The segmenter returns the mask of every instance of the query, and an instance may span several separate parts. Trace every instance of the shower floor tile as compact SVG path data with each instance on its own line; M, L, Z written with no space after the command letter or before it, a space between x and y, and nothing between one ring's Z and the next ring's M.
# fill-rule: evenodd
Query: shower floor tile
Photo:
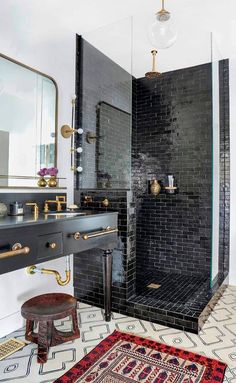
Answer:
M136 281L136 291L139 296L147 299L152 298L150 299L160 300L166 303L182 304L186 304L193 303L195 295L199 290L204 289L204 290L209 289L209 279L205 277L191 277L183 275L172 273L168 273L157 271L149 271L144 273L138 273ZM158 288L154 288L148 286L154 285L161 286Z
M216 291L211 290L209 284L209 278L198 276L188 276L172 273L161 272L157 270L137 270L136 281L136 294L129 299L129 304L134 310L136 316L142 319L146 319L154 321L161 324L183 329L192 332L197 333L205 322L215 304L224 291L224 288L220 289L218 294L214 295Z

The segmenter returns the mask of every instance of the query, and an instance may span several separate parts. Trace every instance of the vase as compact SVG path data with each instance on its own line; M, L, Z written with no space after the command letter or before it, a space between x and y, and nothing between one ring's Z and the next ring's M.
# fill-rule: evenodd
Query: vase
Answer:
M2 218L6 216L7 214L7 206L3 203L0 202L0 218Z
M51 176L47 182L48 186L52 188L58 187L57 186L57 182L58 184L56 177L57 176Z
M40 177L37 183L38 187L41 187L42 188L47 186L47 183L44 177Z
M159 195L160 191L161 191L161 187L159 183L157 182L159 181L155 179L151 181L151 185L150 190L152 195Z

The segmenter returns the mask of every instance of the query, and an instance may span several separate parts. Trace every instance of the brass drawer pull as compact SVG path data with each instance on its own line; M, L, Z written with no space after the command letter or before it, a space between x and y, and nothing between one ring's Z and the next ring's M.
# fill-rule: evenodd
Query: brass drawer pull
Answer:
M23 246L19 243L17 243L12 246L12 250L8 251L9 252L0 253L0 259L8 258L13 256L22 255L26 255L30 252L30 248L28 247L21 247Z
M74 239L77 240L79 240L81 236L80 232L76 232L74 235Z
M104 236L110 234L117 233L118 231L118 229L117 228L113 228L107 227L107 228L101 231L85 234L81 237L85 240L88 240L94 238Z

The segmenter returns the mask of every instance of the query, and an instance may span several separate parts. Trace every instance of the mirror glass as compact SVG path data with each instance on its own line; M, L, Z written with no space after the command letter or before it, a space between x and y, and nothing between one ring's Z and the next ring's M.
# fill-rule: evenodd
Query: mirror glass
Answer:
M55 82L50 78L42 74L3 56L0 56L0 177L0 187L15 186L21 186L22 182L19 178L23 176L26 177L35 177L40 168L56 166L56 131L57 109L57 88ZM32 183L35 187L35 179Z

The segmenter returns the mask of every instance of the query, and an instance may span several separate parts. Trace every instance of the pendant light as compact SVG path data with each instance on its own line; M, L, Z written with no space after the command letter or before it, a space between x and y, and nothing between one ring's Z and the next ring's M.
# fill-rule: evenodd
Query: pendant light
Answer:
M157 49L165 49L170 47L176 42L177 36L177 32L175 28L173 23L173 19L171 13L166 10L165 7L165 0L162 0L162 9L156 13L156 19L154 23L149 27L148 31L148 35L151 45Z

